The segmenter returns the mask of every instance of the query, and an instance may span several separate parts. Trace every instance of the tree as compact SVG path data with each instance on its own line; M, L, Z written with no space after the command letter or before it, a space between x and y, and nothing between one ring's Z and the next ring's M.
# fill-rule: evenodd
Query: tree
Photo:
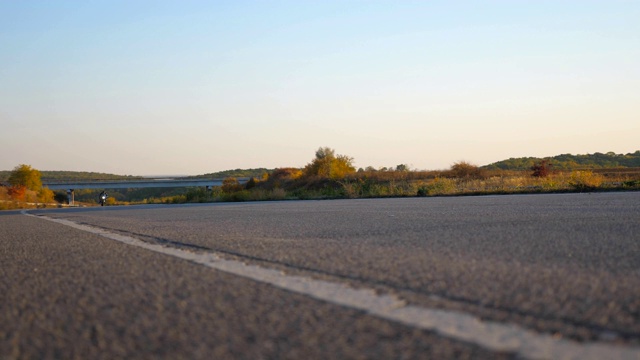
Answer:
M328 147L322 147L317 150L315 159L304 168L304 175L309 177L314 176L324 177L334 179L338 179L343 178L347 175L355 172L355 168L353 165L353 158L343 155L336 155L334 150Z
M236 192L242 190L242 185L240 185L239 181L234 177L228 177L223 180L223 182L221 188L224 193L231 193Z
M25 186L28 190L37 191L42 188L41 175L40 171L34 169L28 165L23 164L16 166L10 175L8 181L11 185L15 187L20 186Z
M449 172L452 177L459 178L484 178L484 173L482 169L475 165L465 161L460 161L453 164Z
M245 185L245 189L249 190L250 189L254 188L257 184L257 182L255 178L253 177L251 177L247 182Z
M546 160L541 160L530 168L533 171L532 176L535 177L544 177L548 176L550 172L550 168L552 165Z
M54 198L55 196L53 192L53 191L48 188L44 187L46 188L41 188L38 192L38 201L42 203L50 203L54 202Z

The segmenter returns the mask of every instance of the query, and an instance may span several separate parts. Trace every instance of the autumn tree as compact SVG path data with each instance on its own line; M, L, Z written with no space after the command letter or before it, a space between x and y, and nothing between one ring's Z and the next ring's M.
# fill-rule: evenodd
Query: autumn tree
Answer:
M28 165L22 164L17 166L16 166L9 176L8 181L13 187L17 187L22 186L29 190L36 191L40 190L42 188L41 175L40 171L34 169Z
M353 158L343 155L336 155L335 150L328 147L320 147L316 152L316 156L314 160L305 167L303 171L304 175L309 177L316 176L337 179L343 178L347 175L355 172L355 168L353 165Z
M227 193L231 193L236 192L242 190L242 186L239 182L235 177L228 177L223 180L221 188L223 192Z
M532 176L535 177L545 177L549 175L552 164L550 164L548 160L544 159L546 160L542 160L535 164L530 168L533 171Z
M456 178L483 178L485 175L482 169L475 165L465 161L461 161L454 163L451 167L449 171L450 176Z
M48 188L44 187L45 188L41 188L38 192L38 201L42 203L53 203L55 200L55 195L53 191Z

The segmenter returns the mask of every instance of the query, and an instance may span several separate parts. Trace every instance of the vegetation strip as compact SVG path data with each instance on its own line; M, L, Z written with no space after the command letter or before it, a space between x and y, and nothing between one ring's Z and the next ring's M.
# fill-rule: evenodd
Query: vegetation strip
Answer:
M355 289L343 284L312 279L307 277L287 275L279 271L223 258L215 253L196 253L179 249L148 243L132 237L114 233L98 228L80 224L68 220L32 215L23 209L22 214L37 218L44 219L130 245L200 264L210 268L250 279L333 304L359 310L374 316L413 327L435 332L449 338L474 344L493 351L513 353L525 358L534 359L640 359L640 348L596 342L587 342L583 343L559 338L546 334L540 334L517 325L483 321L469 314L457 311L432 309L405 304L403 300L393 295L380 295L371 289Z
M539 193L614 191L640 191L640 152L625 154L561 155L547 159L527 158L511 159L480 167L464 161L455 162L449 170L412 170L405 164L377 169L370 167L356 169L350 156L337 154L332 148L322 147L316 151L315 158L303 168L239 169L190 177L172 177L172 180L215 179L224 178L220 186L194 186L178 188L136 188L135 181L145 180L139 177L79 172L41 172L26 164L19 165L12 171L0 171L0 210L7 209L61 206L71 200L66 190L53 191L42 184L42 179L47 179L45 184L63 180L69 182L93 180L93 184L86 188L73 189L73 199L83 206L97 205L99 194L105 189L110 190L105 205L151 204L162 203L166 204L227 201L298 200L315 199L402 197ZM125 179L132 188L115 188L104 180ZM237 178L247 178L246 182Z

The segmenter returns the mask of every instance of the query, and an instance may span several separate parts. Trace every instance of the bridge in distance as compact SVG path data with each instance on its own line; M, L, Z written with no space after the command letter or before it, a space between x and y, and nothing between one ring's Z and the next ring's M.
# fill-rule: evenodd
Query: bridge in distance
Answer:
M67 181L43 182L43 186L53 190L67 190L69 205L74 204L74 190L81 189L119 189L142 188L158 188L181 187L205 187L208 191L214 186L221 186L224 179L149 179L145 180L124 180L102 181ZM242 184L247 182L249 178L238 178L238 182Z

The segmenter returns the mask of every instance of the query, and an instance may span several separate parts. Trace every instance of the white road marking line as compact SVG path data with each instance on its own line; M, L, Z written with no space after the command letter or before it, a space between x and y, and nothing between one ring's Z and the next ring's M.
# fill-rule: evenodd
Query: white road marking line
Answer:
M362 311L387 320L409 326L435 332L445 337L477 345L491 351L514 353L522 357L532 359L595 359L629 359L640 360L640 348L599 342L580 342L552 337L547 334L541 334L514 324L507 324L480 320L472 315L457 311L433 309L410 305L394 295L378 295L373 289L355 289L344 284L330 282L299 276L287 275L280 271L243 263L239 261L227 260L213 253L202 254L148 243L135 238L110 232L99 228L80 224L67 220L32 215L22 210L23 215L44 219L130 245L190 261L211 268L271 285L286 290L338 305Z

